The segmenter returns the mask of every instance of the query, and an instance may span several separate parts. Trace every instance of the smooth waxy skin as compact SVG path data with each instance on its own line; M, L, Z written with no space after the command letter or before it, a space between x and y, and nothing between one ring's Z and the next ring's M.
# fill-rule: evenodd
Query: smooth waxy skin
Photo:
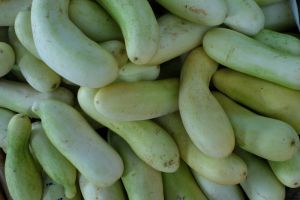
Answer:
M68 16L68 12L69 0L34 0L32 4L31 15L31 19L33 35L34 40L38 53L43 61L58 74L72 82L81 86L94 87L100 87L108 84L114 81L117 77L118 69L117 62L114 57L98 44L87 37L71 22Z
M217 70L218 64L209 58L203 50L202 48L197 48L190 53L186 59L181 70L179 96L179 109L185 129L193 142L203 153L213 157L219 158L228 156L233 150L235 142L234 133L230 122L223 109L211 93L209 89L209 83L213 73Z
M121 178L122 181L128 196L130 200L154 200L152 199L159 200L164 200L163 191L163 184L161 172L154 169L145 163L139 158L137 156L132 150L128 144L120 137L114 133L110 132L108 138L109 142L120 154L124 162L124 172Z
M120 68L125 65L128 61L128 58L125 45L123 42L116 40L111 40L109 41L108 41L100 43L101 46L108 51L114 56L118 63L118 67Z
M15 54L13 48L8 44L4 42L0 42L0 77L3 77L5 75L12 69L15 62Z
M231 122L234 129L235 134L237 143L241 148L247 151L269 160L276 161L284 161L292 158L297 151L300 145L299 138L297 132L288 124L284 122L274 119L265 117L254 113L239 105L224 95L218 92L212 93L219 102L224 109Z
M7 152L7 127L10 120L15 114L15 113L7 109L1 108L0 109L0 146L5 153Z
M214 182L221 184L238 184L246 178L247 172L247 167L243 160L236 155L232 154L225 158L213 158L206 155L202 152L193 144L186 131L181 121L179 113L174 113L159 118L154 120L166 130L173 137L177 144L179 149L181 158L194 170L198 172L201 175Z
M8 141L7 152L5 162L5 177L10 194L14 200L40 200L42 196L42 180L41 175L36 166L33 159L29 149L29 142L31 130L31 124L30 120L26 115L22 114L16 114L10 121L8 125Z
M156 170L164 172L173 172L177 170L179 166L179 154L178 149L176 144L166 131L155 123L149 120L126 122L122 122L108 119L97 111L94 105L94 98L98 90L84 87L81 87L78 92L77 98L82 110L95 120L102 124L122 137L130 146L140 159L141 159Z
M215 87L221 92L228 96L232 99L246 106L263 115L284 121L291 125L299 134L300 132L300 126L299 122L300 118L300 101L299 103L300 95L299 91L289 89L266 81L237 72L227 69L222 69L217 71L214 75L212 80Z
M78 112L78 111L66 104L55 100L42 100L35 103L32 108L33 112L37 114L41 118L43 127L47 136L51 142L63 156L67 158L78 170L82 174L92 183L100 187L110 186L119 179L123 171L123 163L120 157L92 128Z
M119 25L122 31L124 38L128 57L130 61L136 64L145 64L153 57L156 52L159 45L159 27L152 9L150 5L147 0L122 0L122 3L118 0L97 0L97 2L103 6Z

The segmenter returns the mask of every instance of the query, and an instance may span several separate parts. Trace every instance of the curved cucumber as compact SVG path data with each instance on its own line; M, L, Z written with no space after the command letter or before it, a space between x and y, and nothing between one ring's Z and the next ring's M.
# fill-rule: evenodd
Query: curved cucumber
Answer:
M116 21L119 25L122 31L124 38L128 57L130 61L136 64L146 64L153 57L156 52L159 45L159 27L152 9L150 5L147 0L122 0L121 2L118 0L97 0L110 14Z
M61 185L65 187L65 193L66 197L71 198L75 196L76 192L76 184L75 186L77 172L74 166L54 147L46 136L42 126L40 122L36 122L32 124L32 134L30 143L31 149L34 155L40 164L43 169L52 180Z
M253 35L257 33L262 29L264 28L264 15L261 9L254 0L226 0L226 1L228 8L228 15L225 19L224 24L225 24L235 30L245 34L248 35Z
M300 96L300 92L298 91L279 86L275 84L253 77L237 72L227 69L222 69L217 71L214 75L212 80L214 85L217 89L231 98L236 101L250 108L263 115L281 120L293 126L299 135L300 132L300 126L299 122L300 118L300 101L299 103Z
M290 159L297 151L300 145L299 138L296 131L288 124L284 122L274 119L258 115L244 108L220 93L216 92L212 93L222 106L231 121L235 133L237 144L243 149L264 158L268 160L277 161L284 161Z
M179 169L176 172L172 173L163 173L163 178L164 192L165 200L183 199L186 200L207 200L207 199L195 181L188 167L184 162L185 161L181 161Z
M8 44L4 42L0 42L0 77L2 77L8 73L13 67L15 62L15 54L13 48Z
M200 25L183 19L171 14L166 14L161 17L158 20L160 31L160 40L158 49L155 54L147 64L148 65L157 65L163 63L176 57L198 46L202 43L202 39L205 33L209 30L209 26Z
M31 131L31 123L29 118L23 114L16 114L10 121L8 125L8 142L6 158L5 163L5 177L10 194L14 200L40 200L42 196L42 178L35 164L29 149L29 142Z
M123 121L133 121L150 119L158 117L178 110L178 97L179 83L178 79L167 79L163 80L152 81L126 82L120 82L111 84L108 86L99 89L94 99L95 109L106 117L114 120Z
M77 110L66 104L55 100L42 100L34 103L32 107L33 112L37 114L41 118L43 127L47 136L51 142L63 156L67 158L78 170L82 174L92 183L100 187L110 186L119 179L123 171L123 164L119 155L93 130L83 117L79 114Z
M206 52L210 57L223 65L240 72L266 80L293 89L300 90L300 57L294 56L274 49L254 39L229 29L221 28L214 28L207 33L204 38L203 45Z
M177 143L180 153L181 158L194 170L198 172L201 175L214 182L221 184L238 184L246 178L247 172L247 167L243 160L234 154L229 155L228 157L222 158L214 158L206 155L199 150L193 143L189 137L184 127L180 117L179 113L174 113L159 118L155 120L157 123L167 130Z
M123 122L111 120L105 117L97 111L94 105L94 98L98 90L89 88L81 87L78 92L77 98L80 105L83 110L94 119L108 128L115 132L123 138L130 146L137 155L142 160L155 169L164 172L173 172L177 170L179 166L179 154L178 149L176 144L173 140L171 136L169 136L167 132L155 123L149 120L139 121Z
M10 120L15 114L15 113L9 110L2 108L0 108L0 146L5 153L7 153L7 130L8 124Z
M116 40L111 40L109 41L108 41L100 43L101 46L108 51L114 56L118 63L119 68L120 68L125 65L128 61L128 58L125 45L123 42Z
M157 171L145 163L137 157L135 153L131 150L130 146L120 137L110 131L108 141L120 154L124 162L124 172L121 178L126 191L130 200L164 200L163 191L163 184L161 172Z
M181 71L179 95L179 109L184 126L194 144L204 153L210 156L218 158L225 157L229 155L233 151L235 143L234 133L230 122L221 106L211 93L209 89L209 83L212 75L217 70L218 64L209 58L203 50L202 48L197 48L191 52L185 60Z
M34 40L38 53L43 61L58 74L76 84L89 87L100 87L108 84L114 81L117 77L118 69L117 62L112 55L95 42L91 40L80 31L70 20L68 16L68 12L69 0L33 0L31 12L31 19L33 35Z

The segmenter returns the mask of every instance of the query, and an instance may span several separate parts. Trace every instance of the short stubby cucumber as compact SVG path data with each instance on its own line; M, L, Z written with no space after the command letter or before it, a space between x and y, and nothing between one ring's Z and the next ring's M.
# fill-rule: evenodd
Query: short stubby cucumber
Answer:
M100 43L101 46L108 51L114 56L118 63L118 67L120 68L125 65L128 61L128 55L127 57L126 47L124 43L120 41L116 40L111 40L109 41L108 41Z
M97 0L109 13L116 21L119 25L122 31L124 38L128 57L130 61L136 64L145 64L153 57L157 50L159 45L159 27L152 9L148 1L146 0L121 0L123 1L115 0Z
M172 173L162 173L163 179L164 192L165 200L185 199L183 200L207 200L207 199L195 181L188 167L184 161L181 161L179 169L176 172Z
M87 37L71 22L68 16L68 12L69 0L33 0L31 11L31 19L34 42L41 59L58 74L76 84L81 86L94 87L94 88L106 85L112 82L117 78L118 70L118 66L117 62L113 56L98 44Z
M168 79L153 81L124 82L120 82L111 84L105 87L99 89L94 99L94 103L96 110L108 118L119 121L133 121L150 119L165 115L166 114L174 112L178 110L178 97L179 83L178 79Z
M8 73L13 67L15 62L15 54L13 49L9 44L4 42L0 42L0 77L2 77Z
M5 177L10 194L14 200L40 200L42 196L42 179L41 175L36 166L29 149L29 142L31 131L31 124L30 120L26 115L22 114L16 114L10 121L8 125L8 141L7 152L5 162Z
M120 154L124 162L124 172L121 178L129 199L132 200L164 200L163 191L163 184L161 172L154 169L148 165L138 158L136 154L132 150L128 144L120 137L114 133L110 132L108 138L109 142Z
M300 90L300 58L272 48L254 39L232 30L223 28L214 28L205 35L203 42L204 49L209 56L221 64L234 70L272 82L293 89Z
M64 103L54 100L39 100L41 101L36 101L32 107L33 112L37 114L41 119L43 127L48 138L58 151L72 163L78 170L82 174L92 183L100 187L110 186L119 179L123 172L123 163L117 152L112 148L99 136L79 113L79 112L72 107Z
M179 154L178 149L176 144L170 135L162 128L155 123L149 120L138 121L124 122L119 121L111 120L96 111L94 104L94 98L98 90L84 87L81 87L78 92L77 98L80 105L84 112L94 119L119 135L127 142L140 159L155 169L164 172L173 172L177 170L179 166Z
M93 40L98 42L111 40L118 39L122 39L123 36L119 27L115 21L112 18L100 5L95 2L91 0L71 0L69 6L69 16L72 22L84 33Z
M171 14L165 14L158 19L158 23L160 28L160 40L158 49L155 54L147 64L148 65L155 65L163 63L176 57L198 46L202 43L202 39L204 35L210 28L209 26L202 25L191 22Z
M239 156L246 162L248 168L248 172L247 179L240 183L243 189L249 198L249 199L262 200L284 200L285 194L285 188L279 181L273 173L271 169L266 161L247 152L238 148L236 151Z
M58 184L62 185L65 189L65 193L66 197L71 198L75 196L77 191L76 190L76 183L77 172L75 167L55 148L51 143L47 137L40 122L36 122L32 124L32 129L30 145L33 154L40 164L43 169L47 174L53 180Z
M173 137L177 144L179 149L181 158L194 170L198 172L201 175L214 182L221 184L238 184L246 178L247 174L247 167L243 160L236 155L232 154L224 158L213 158L204 154L193 144L186 131L180 118L179 113L174 113L156 119L155 121L169 132L169 134Z
M0 107L6 108L16 112L26 114L31 117L37 118L36 114L32 112L31 108L34 102L43 99L55 99L64 102L68 104L73 105L74 101L74 97L71 91L65 88L61 87L57 88L55 91L51 92L41 93L37 91L25 83L18 82L2 79L0 82Z
M7 109L1 108L0 109L0 146L5 153L7 152L7 130L8 124L10 120L15 114L15 113Z
M299 138L297 132L288 124L279 120L274 119L265 117L254 113L244 108L227 97L219 92L212 93L222 106L223 107L231 122L234 129L235 134L237 143L241 148L247 151L269 160L276 161L283 161L291 159L298 149L300 145Z
M225 19L224 24L233 29L247 35L253 35L257 33L262 29L264 28L264 15L261 9L254 0L224 0L227 4L228 8L228 13Z
M157 2L167 9L172 13L190 21L201 24L213 26L222 24L224 22L228 9L227 11L227 6L225 1L223 0L157 0Z
M276 3L278 2L285 1L283 0L254 0L256 1L258 5L263 6Z
M201 189L209 200L222 200L226 199L231 200L245 200L244 195L241 189L238 185L228 185L218 184L213 182L198 174L196 171L192 170L193 175L196 181L200 187Z
M209 156L219 158L228 156L233 151L235 143L234 132L229 120L221 106L209 90L209 86L210 80L213 74L217 69L218 65L215 61L211 60L201 48L197 48L188 55L183 64L180 77L179 102L179 109L184 126L192 141L201 151Z
M298 150L298 151L291 159L286 161L280 162L269 161L269 163L274 173L279 180L286 186L292 188L296 188L300 186L300 177L299 173L300 169L300 150Z
M225 94L234 100L246 106L263 115L281 120L290 124L300 135L300 122L299 124L300 116L300 101L299 103L300 96L300 92L298 91L286 88L269 82L237 72L227 69L221 69L216 72L213 77L213 83L216 88L221 92Z

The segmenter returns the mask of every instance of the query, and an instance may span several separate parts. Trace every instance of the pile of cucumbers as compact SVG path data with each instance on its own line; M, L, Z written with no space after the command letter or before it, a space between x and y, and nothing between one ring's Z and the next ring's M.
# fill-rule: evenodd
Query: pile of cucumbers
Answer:
M288 0L86 0L0 0L0 147L6 153L4 172L8 190L7 199L17 200L178 200L285 200L287 188L300 187L300 55L300 39Z

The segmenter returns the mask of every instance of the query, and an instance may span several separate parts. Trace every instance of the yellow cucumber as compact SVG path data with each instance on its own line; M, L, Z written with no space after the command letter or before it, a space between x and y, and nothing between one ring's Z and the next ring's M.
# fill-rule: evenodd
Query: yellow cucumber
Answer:
M209 29L210 27L194 23L178 17L174 15L170 14L166 14L161 17L158 20L160 31L160 40L158 49L155 54L147 64L148 65L157 65L163 63L176 57L198 46L202 43L202 39L204 35Z
M246 163L248 168L248 172L247 179L240 183L243 189L249 198L254 200L284 200L285 194L285 189L283 185L279 181L273 173L271 169L266 161L247 152L237 148L236 152Z
M300 58L272 48L254 39L232 30L223 28L214 28L205 35L203 42L204 49L209 56L221 64L234 70L247 74L293 89L300 90Z
M174 113L159 118L155 120L157 123L167 130L177 143L180 153L181 158L194 170L198 172L201 175L214 182L221 184L238 184L246 178L247 172L247 167L243 160L236 155L232 154L227 157L223 158L216 158L210 157L201 152L192 142L187 133L180 118L179 113Z
M148 1L146 0L138 0L140 1L132 0L97 0L97 2L101 4L116 21L119 25L122 31L124 38L128 57L130 61L136 64L145 64L153 57L157 50L159 45L159 27L152 9Z
M93 40L98 42L102 41L106 41L116 39L120 39L123 37L120 29L116 22L110 16L100 5L95 2L91 0L71 0L69 6L69 16L72 22L77 25L80 30Z
M179 154L178 149L176 144L170 135L162 128L155 123L149 120L138 121L124 122L119 121L111 120L96 111L94 104L94 98L98 90L84 87L80 87L77 98L80 105L84 112L94 119L119 135L127 142L140 159L155 169L164 172L173 172L177 170L179 166Z
M7 130L8 124L10 120L15 114L15 113L7 109L1 108L0 109L0 146L5 153L7 152Z
M222 106L223 107L231 122L234 129L237 143L241 148L247 151L269 160L276 161L284 161L292 158L297 151L300 145L299 138L296 131L288 124L284 122L274 119L265 117L254 113L244 108L225 96L218 92L212 93Z
M213 26L222 24L223 23L227 13L227 6L225 1L223 0L157 0L157 2L167 9L172 13L190 21L201 24Z
M130 200L164 200L163 191L163 184L161 172L154 169L145 163L141 160L137 156L130 147L122 138L111 132L110 131L108 138L109 142L120 154L124 162L124 172L121 178L126 191Z
M31 117L37 117L37 115L32 112L31 108L34 102L43 99L55 99L72 105L74 100L73 94L68 90L62 87L57 88L54 92L41 93L37 91L25 83L18 82L2 79L0 82L0 107L6 108L16 112L26 114Z
M15 54L13 49L9 44L4 42L0 42L0 77L2 77L8 73L13 67L15 62Z
M95 107L98 112L102 114L106 117L114 120L123 121L133 121L150 119L158 117L178 110L178 97L179 83L178 79L167 79L154 81L124 82L113 83L108 86L99 89L95 96L94 101Z
M281 120L293 126L293 128L300 134L300 126L299 122L300 118L300 101L299 103L300 96L300 92L298 91L286 88L269 82L237 72L227 69L221 69L216 72L213 77L213 83L216 88L220 91L228 96L232 99L246 106L263 115Z
M123 163L117 152L113 149L99 136L79 113L79 112L72 107L64 103L54 100L39 100L41 101L36 101L32 107L33 112L37 114L41 118L43 127L48 138L58 151L76 167L80 173L84 175L90 182L100 187L110 186L119 179L123 171Z
M244 195L241 189L238 185L228 185L218 184L213 182L198 174L196 171L192 170L193 175L196 181L209 200L245 200Z
M117 78L118 70L117 62L113 56L98 44L87 37L71 22L68 16L68 12L69 0L33 0L31 11L31 19L33 35L34 40L38 53L43 61L58 74L76 84L81 86L94 87L100 87L108 84L112 82Z
M234 133L230 122L221 106L209 90L209 86L210 80L213 74L217 69L218 65L215 61L211 60L201 48L197 48L191 52L185 60L181 70L179 96L179 109L184 126L192 141L203 153L213 157L219 158L228 156L233 151L235 143Z
M195 181L188 167L184 162L185 161L181 161L179 169L176 172L172 173L163 173L162 176L163 176L164 194L165 200L173 200L177 199L192 200L207 200L207 199Z
M122 180L119 180L112 185L108 187L98 187L88 181L84 176L80 174L79 177L79 183L81 192L85 200L124 200L126 199L123 191L123 187L121 181Z
M300 148L295 155L290 159L286 161L280 162L269 161L269 163L273 171L276 176L281 182L283 184L288 187L292 188L296 188L300 186L300 173L299 175L300 167Z
M16 114L10 121L8 125L8 139L7 152L5 162L5 177L10 194L14 200L40 200L42 196L42 177L35 164L29 149L29 142L31 131L31 124L30 120L26 115L22 114Z
M128 58L125 45L123 42L116 40L112 40L108 41L100 43L101 46L108 51L114 56L118 63L118 67L120 68L128 62Z
M228 13L226 18L225 19L224 24L233 29L247 35L253 35L257 33L262 29L264 28L264 15L261 9L254 0L224 0L227 4L228 8Z
M34 155L47 175L58 184L62 185L65 189L65 193L66 197L71 198L75 196L77 191L76 190L76 178L77 172L75 167L55 148L51 143L47 137L40 122L36 122L32 124L32 132L30 144L33 155Z

